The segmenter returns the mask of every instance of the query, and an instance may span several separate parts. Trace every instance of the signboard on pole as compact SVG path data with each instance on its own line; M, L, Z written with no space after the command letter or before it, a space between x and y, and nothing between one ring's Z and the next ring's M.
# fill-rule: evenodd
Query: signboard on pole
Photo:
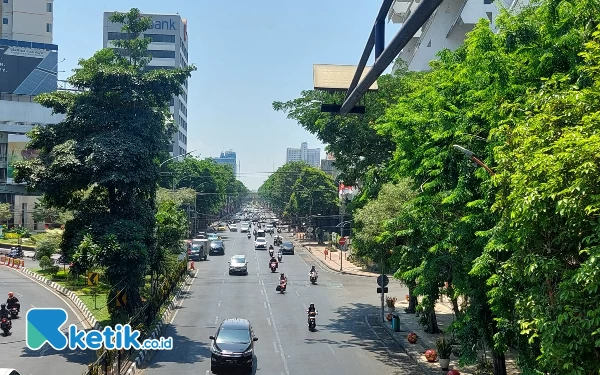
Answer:
M339 245L344 246L346 243L346 238L344 237L340 237L338 241Z

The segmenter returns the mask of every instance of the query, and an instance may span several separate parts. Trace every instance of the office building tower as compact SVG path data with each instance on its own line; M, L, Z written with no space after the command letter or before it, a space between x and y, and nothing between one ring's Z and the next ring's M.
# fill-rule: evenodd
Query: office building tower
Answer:
M297 161L303 161L311 166L316 168L320 168L320 148L309 149L306 142L302 142L300 148L287 148L287 152L286 163Z
M161 14L142 14L146 17L152 17L152 27L143 33L143 37L152 39L147 51L152 58L146 68L147 70L184 68L188 65L188 51L187 20L176 14L169 15ZM172 157L187 154L187 142L188 138L187 127L187 115L188 81L185 81L182 94L173 98L170 104L170 109L178 129L173 136L171 153ZM117 49L111 41L129 38L126 33L122 32L122 24L111 23L109 19L113 12L104 12L103 47Z
M230 151L225 151L221 152L220 157L216 157L211 159L213 160L219 164L230 165L237 179L237 171L238 173L236 154L237 153L232 150L228 150Z

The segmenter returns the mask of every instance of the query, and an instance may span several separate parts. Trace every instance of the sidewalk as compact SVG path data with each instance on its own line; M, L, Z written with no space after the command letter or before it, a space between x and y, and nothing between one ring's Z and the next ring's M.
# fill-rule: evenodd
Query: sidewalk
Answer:
M347 252L335 251L337 252L328 252L325 256L325 252L329 247L325 245L320 245L316 242L311 242L306 240L300 239L302 233L299 233L294 240L298 246L301 246L305 248L319 260L325 266L334 271L346 274L369 277L378 277L379 274L369 271L365 271L362 267L354 265L354 264L347 260ZM342 267L340 271L340 262ZM339 256L343 257L341 260Z

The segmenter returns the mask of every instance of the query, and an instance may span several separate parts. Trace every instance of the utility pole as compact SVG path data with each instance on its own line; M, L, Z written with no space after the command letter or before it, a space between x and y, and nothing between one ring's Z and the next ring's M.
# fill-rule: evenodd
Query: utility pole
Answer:
M343 195L342 196L342 200L340 206L340 238L344 237L343 233L344 227L344 220L343 222L345 211L345 201ZM345 243L341 245L340 254L340 272L344 271L343 270L343 254L344 248L346 245Z
M385 292L384 294L385 288L385 283L382 283L381 288L381 321L385 323ZM381 272L381 276L382 280L385 277L383 265L383 261L381 261L380 266Z

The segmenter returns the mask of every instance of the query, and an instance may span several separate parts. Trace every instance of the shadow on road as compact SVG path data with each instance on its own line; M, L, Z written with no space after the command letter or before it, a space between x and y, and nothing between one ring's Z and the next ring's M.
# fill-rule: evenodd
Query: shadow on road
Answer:
M179 330L173 326L168 326L164 335L164 337L173 337L173 349L169 351L157 351L152 360L152 364L145 366L145 368L151 368L155 369L164 367L163 363L175 363L190 364L202 362L206 362L210 363L210 354L209 343L207 342L196 341L180 334ZM193 330L193 327L178 327L187 330Z
M402 372L398 374L416 374L421 373L420 369L405 353L402 348L395 343L384 330L378 321L366 323L365 317L369 314L378 313L378 309L369 304L356 303L342 307L336 310L337 317L324 325L319 325L317 320L317 329L320 331L328 331L334 333L340 333L350 338L345 340L336 340L319 337L319 332L314 332L314 336L305 340L305 344L327 344L338 348L359 347L371 353L372 357L381 362L402 368Z
M64 358L68 362L80 364L85 365L89 364L93 362L97 359L96 352L92 350L72 350L68 349L68 347L63 350L59 351L56 350L46 343L43 347L38 350L31 350L24 346L22 353L20 357L26 358L29 357L47 357L59 356Z

